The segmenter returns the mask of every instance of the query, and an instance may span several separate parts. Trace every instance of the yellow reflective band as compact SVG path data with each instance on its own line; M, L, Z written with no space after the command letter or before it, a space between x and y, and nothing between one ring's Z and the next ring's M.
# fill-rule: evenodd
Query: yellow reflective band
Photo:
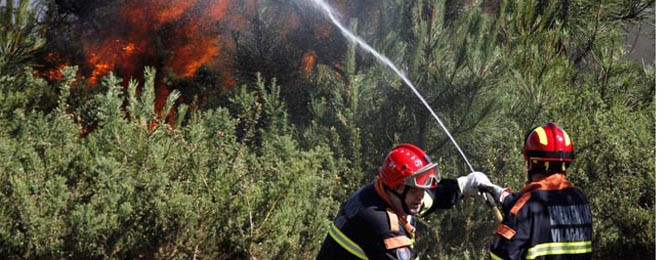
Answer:
M492 252L490 253L491 259L496 260L504 260L500 257L499 257Z
M547 161L544 162L545 170L548 171L550 166L550 165L551 164Z
M433 202L433 198L428 191L424 191L424 196L422 200L422 208L420 214L419 212L419 216L423 216L423 214L427 212L432 206Z
M564 163L563 161L562 166L562 170L565 171L566 171L565 161Z
M329 235L341 246L347 251L361 259L368 260L368 259L364 252L356 243L352 241L336 227L332 222L329 231Z
M563 134L565 141L565 145L568 146L569 146L571 142L570 138L566 132L564 131L563 130Z
M534 247L529 249L527 254L526 259L535 259L536 257L548 255L571 254L577 254L590 253L592 250L591 245L591 241L581 241L577 242L556 242L540 244Z
M537 127L534 131L538 134L539 140L541 144L546 145L548 144L547 136L545 130L542 128L544 127Z

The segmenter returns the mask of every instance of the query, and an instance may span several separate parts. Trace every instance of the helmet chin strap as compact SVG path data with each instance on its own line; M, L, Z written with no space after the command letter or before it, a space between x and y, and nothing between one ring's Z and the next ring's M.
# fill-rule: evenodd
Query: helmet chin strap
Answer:
M537 174L545 176L556 173L560 173L565 174L567 169L571 162L559 162L539 161L535 162L531 161L528 161L528 169L527 173L528 183L532 182L532 176Z
M400 194L393 189L389 189L391 188L385 186L388 191L389 191L397 197L400 198L402 207L403 210L406 215L411 215L409 208L406 203L405 200L407 194L409 190L409 189L406 185L402 194Z

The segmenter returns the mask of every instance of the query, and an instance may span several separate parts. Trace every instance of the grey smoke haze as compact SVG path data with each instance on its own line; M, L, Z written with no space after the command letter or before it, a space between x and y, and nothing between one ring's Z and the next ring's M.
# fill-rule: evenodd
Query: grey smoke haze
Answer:
M651 21L633 25L627 27L623 30L628 34L624 37L629 49L628 57L631 59L650 64L655 64L656 49L655 18L656 7L654 5L650 11L652 14L650 19ZM8 0L0 0L0 6L5 6ZM29 0L31 7L40 0ZM15 4L20 0L13 0Z

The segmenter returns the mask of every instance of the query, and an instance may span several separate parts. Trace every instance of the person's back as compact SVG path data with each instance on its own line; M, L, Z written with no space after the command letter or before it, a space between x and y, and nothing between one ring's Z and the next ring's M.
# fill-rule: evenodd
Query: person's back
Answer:
M565 175L558 173L528 184L521 192L508 195L503 204L503 211L507 216L496 230L498 235L491 249L491 255L493 259L591 259L592 221L588 202L584 194L565 179Z
M491 248L491 258L495 260L502 259L591 259L592 219L587 197L567 179L566 171L574 158L572 142L564 130L552 123L548 123L534 129L525 137L524 157L528 164L528 183L520 192L501 197L504 216L503 222L496 228L497 237Z

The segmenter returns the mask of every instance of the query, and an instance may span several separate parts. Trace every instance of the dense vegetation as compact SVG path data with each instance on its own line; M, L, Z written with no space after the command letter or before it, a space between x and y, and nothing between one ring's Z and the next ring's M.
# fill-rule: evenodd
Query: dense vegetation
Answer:
M155 86L170 76L150 67L130 81L111 74L92 85L77 66L65 67L59 80L43 78L44 55L59 46L75 47L77 28L103 10L113 10L119 1L37 1L31 10L28 1L1 1L0 46L0 254L5 258L142 258L281 259L314 258L326 233L326 228L342 202L361 185L372 180L387 150L399 142L412 142L426 149L439 162L443 178L453 178L470 172L466 164L428 112L394 74L334 32L326 43L308 45L318 51L330 50L309 73L300 73L300 43L294 44L272 25L278 14L266 10L296 10L314 26L328 23L316 10L300 1L257 1L253 29L235 35L238 46L231 54L238 69L236 87L223 91L215 86L216 73L203 67L192 77L170 81L171 93L157 112ZM552 120L564 128L575 143L577 159L567 175L590 199L594 216L594 259L651 259L655 252L655 66L627 59L622 27L653 17L654 1L471 1L395 0L369 5L364 1L353 1L346 23L403 68L457 139L475 169L487 173L494 182L519 190L526 180L521 152L523 135L533 126ZM418 251L422 259L485 259L495 225L488 208L479 200L467 199L451 210L431 215L419 223ZM99 10L78 21L76 13L99 3Z

